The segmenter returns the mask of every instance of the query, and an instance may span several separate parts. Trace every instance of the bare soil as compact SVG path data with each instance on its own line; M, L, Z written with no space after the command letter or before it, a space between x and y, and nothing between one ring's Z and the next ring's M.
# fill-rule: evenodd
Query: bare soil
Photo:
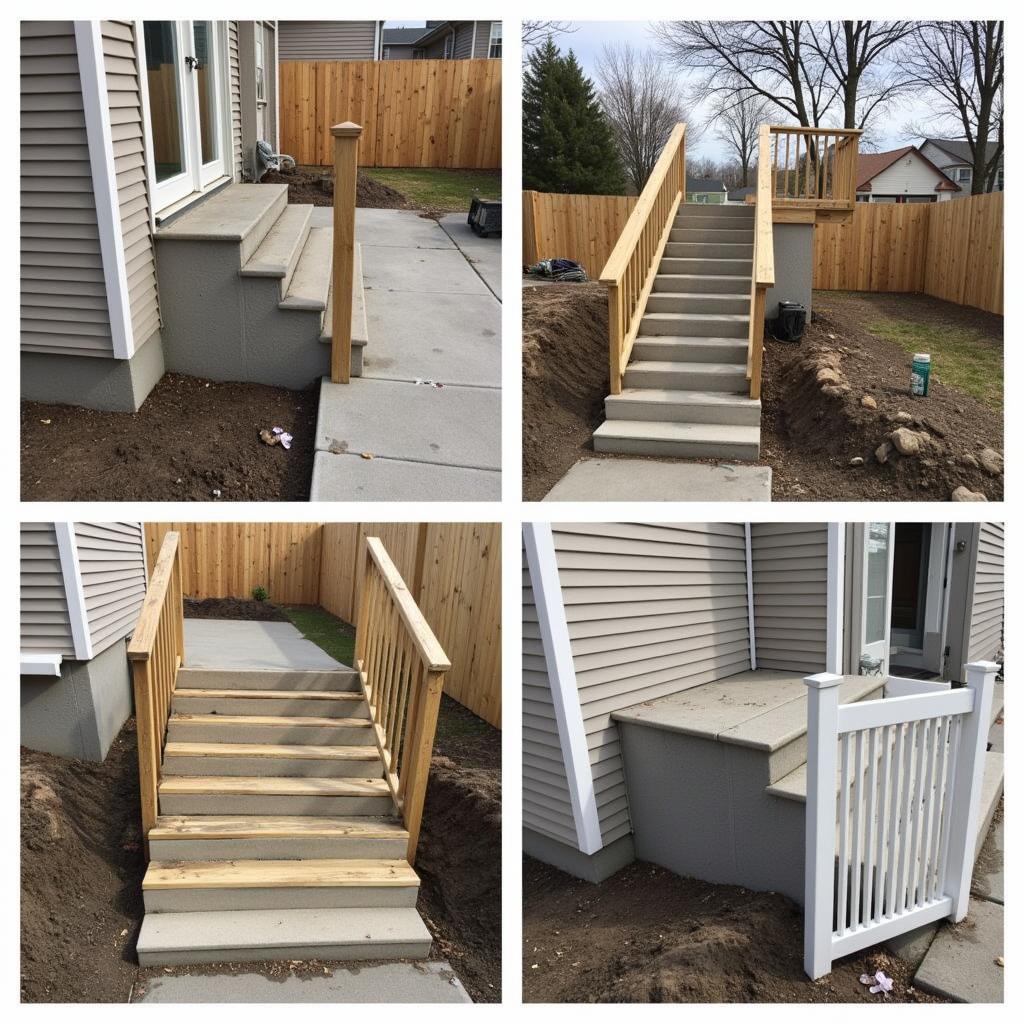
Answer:
M235 598L217 598L199 599L184 598L184 618L207 619L220 619L277 622L291 622L288 616L275 605L268 601L260 601Z
M292 173L266 172L260 183L279 183L288 185L288 202L294 204L308 204L328 207L333 205L333 174L330 168L299 167ZM398 191L359 172L357 178L357 192L356 207L361 208L398 209L412 209L409 201Z
M21 499L28 501L309 501L319 383L302 392L247 383L219 383L167 372L137 413L107 412L70 406L23 402L21 408ZM262 443L259 431L278 425L295 437L290 450Z
M802 971L802 910L783 896L685 879L647 863L635 862L599 885L591 885L527 857L523 869L523 998L525 1002L761 1003L774 1002L934 1002L943 1001L913 988L909 964L876 947L836 962L829 976L812 983ZM881 969L895 981L889 998L871 994L858 978Z

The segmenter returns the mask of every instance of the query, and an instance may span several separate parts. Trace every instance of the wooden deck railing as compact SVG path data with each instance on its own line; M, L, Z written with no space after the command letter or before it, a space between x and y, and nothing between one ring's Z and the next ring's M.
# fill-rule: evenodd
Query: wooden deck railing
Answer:
M355 246L355 216L359 139L363 129L350 121L331 127L334 146L333 236L331 346L331 380L335 383L349 383L351 372L351 332Z
M863 132L855 129L830 129L815 127L771 126L771 192L774 204L778 207L796 208L852 210L855 203L859 138Z
M669 238L676 212L685 195L685 124L678 124L666 144L599 278L608 290L610 386L611 394L621 394L623 376L665 246Z
M747 378L750 398L760 399L766 295L775 280L773 226L772 166L770 160L772 129L766 125L759 129L758 161L755 196L754 238L751 283L750 317L748 328Z
M449 661L379 538L369 536L366 540L363 583L355 649L355 663L370 710L376 743L385 767L385 777L409 834L407 858L411 865L415 860L439 705Z
M178 532L167 532L151 574L145 599L127 652L132 669L136 719L142 823L144 839L155 822L158 814L158 788L161 776L162 751L178 670L184 662L183 600L179 538Z

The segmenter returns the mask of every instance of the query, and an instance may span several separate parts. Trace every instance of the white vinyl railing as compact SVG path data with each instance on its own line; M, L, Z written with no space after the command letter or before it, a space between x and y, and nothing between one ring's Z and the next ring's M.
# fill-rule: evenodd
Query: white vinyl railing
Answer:
M957 689L899 679L887 691L902 695L840 706L838 674L808 676L808 733L805 907L805 972L813 979L828 973L835 959L944 917L958 922L966 915L974 856L984 761L997 664L982 662L967 665L967 685Z

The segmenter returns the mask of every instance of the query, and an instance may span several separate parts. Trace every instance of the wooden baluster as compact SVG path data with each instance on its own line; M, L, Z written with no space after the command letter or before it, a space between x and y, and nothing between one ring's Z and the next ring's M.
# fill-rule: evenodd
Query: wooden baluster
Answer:
M411 647L411 642L406 634L403 645L402 654L403 654L401 684L398 712L390 740L396 764L401 754L408 716L408 699L411 679L414 668L414 657Z
M333 255L332 278L332 324L331 381L337 383L349 383L351 370L351 334L352 302L355 244L355 212L358 166L358 146L362 128L350 121L331 127L331 134L334 139Z
M414 866L422 818L423 807L428 779L430 762L441 694L443 690L444 672L427 671L422 689L423 695L419 710L414 742L410 750L413 779L403 806L406 828L409 834L407 850L407 861Z
M180 665L185 665L185 659L183 596L182 571L180 546L175 551L173 576L175 587L174 615L175 621L175 630L177 646L177 653Z

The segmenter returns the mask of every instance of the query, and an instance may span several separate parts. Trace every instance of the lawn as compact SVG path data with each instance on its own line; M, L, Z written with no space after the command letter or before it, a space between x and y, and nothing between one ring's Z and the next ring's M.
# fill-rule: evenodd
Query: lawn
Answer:
M318 606L300 605L282 605L282 609L292 622L303 634L305 638L316 644L338 661L351 667L354 662L355 628L347 623Z
M985 333L958 326L893 319L869 321L864 325L872 334L896 344L909 355L919 352L931 353L932 377L951 387L968 393L995 411L1003 410L1003 351Z
M474 195L484 198L501 199L501 170L455 170L435 168L362 168L362 174L400 192L415 206L428 210L466 212Z

